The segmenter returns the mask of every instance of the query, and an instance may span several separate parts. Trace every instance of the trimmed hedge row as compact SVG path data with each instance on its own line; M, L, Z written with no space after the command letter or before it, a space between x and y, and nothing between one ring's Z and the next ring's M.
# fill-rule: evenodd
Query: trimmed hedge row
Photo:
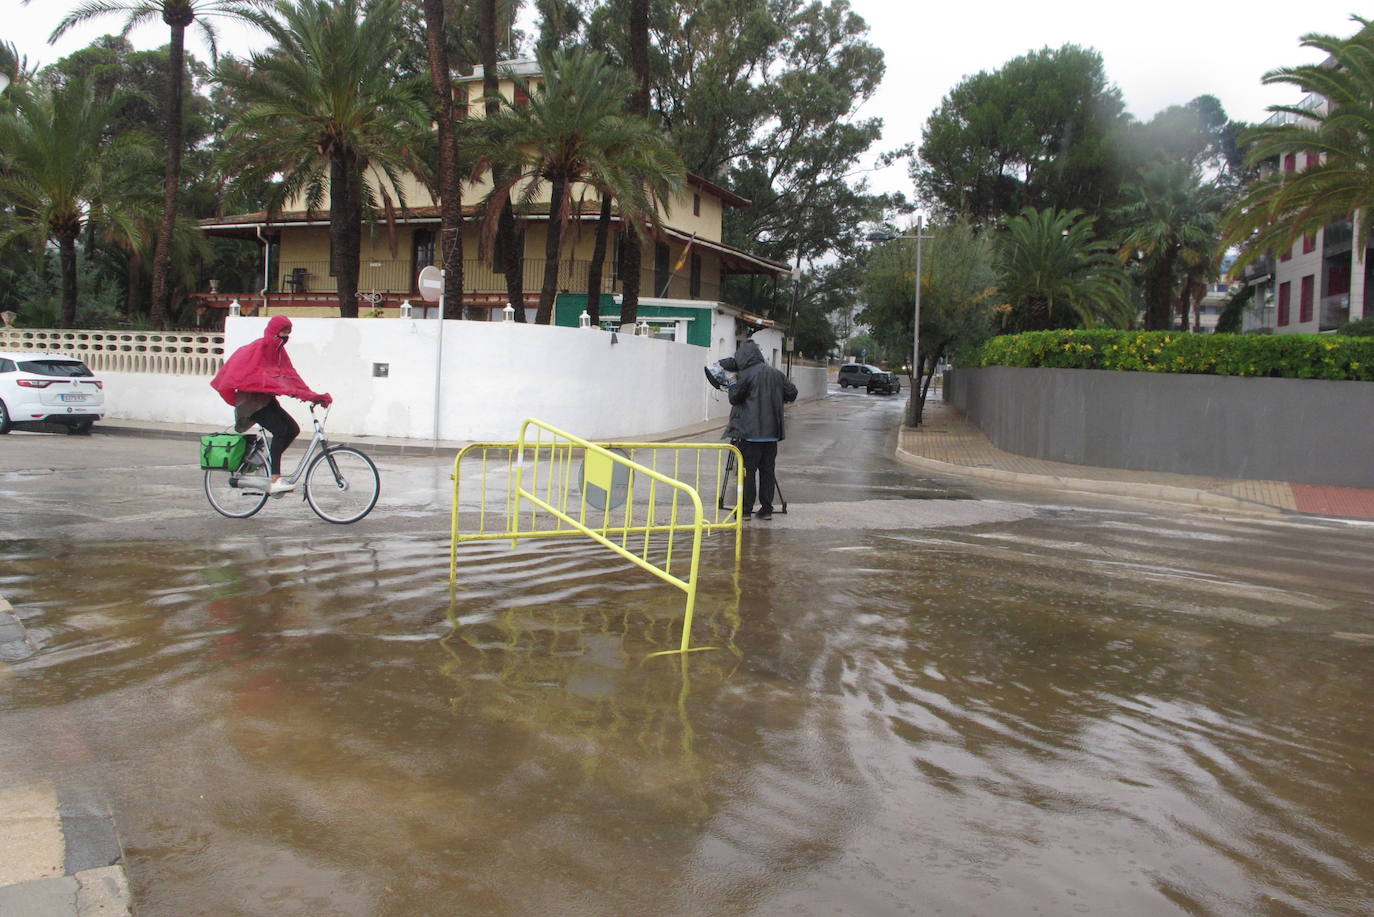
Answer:
M1101 330L1058 330L999 336L986 342L979 353L978 366L997 366L1088 369L1337 380L1374 381L1374 337L1354 337L1330 335L1253 335Z

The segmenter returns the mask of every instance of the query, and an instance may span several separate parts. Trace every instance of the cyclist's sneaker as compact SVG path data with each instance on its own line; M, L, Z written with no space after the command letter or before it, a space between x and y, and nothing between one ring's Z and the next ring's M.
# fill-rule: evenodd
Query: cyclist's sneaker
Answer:
M283 480L278 480L271 482L268 492L272 495L282 494L294 490L296 484Z

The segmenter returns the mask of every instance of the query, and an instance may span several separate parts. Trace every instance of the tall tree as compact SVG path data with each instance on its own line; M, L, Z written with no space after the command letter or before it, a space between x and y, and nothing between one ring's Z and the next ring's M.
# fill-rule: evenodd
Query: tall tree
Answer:
M300 0L277 3L275 17L263 21L278 46L252 56L250 69L223 72L247 106L226 129L223 165L241 187L258 188L269 176L284 176L272 189L268 209L279 209L285 202L302 197L308 210L317 210L329 194L331 265L335 275L340 316L356 317L363 215L405 206L403 173L419 171L418 149L429 130L430 112L416 83L401 80L387 63L398 56L403 34L397 24L397 0L377 0L364 11L360 0Z
M645 215L652 219L667 203L662 198L646 201L664 182L681 181L681 166L669 152L663 137L646 121L628 114L624 105L629 92L622 76L598 53L579 50L539 58L544 82L535 89L521 75L510 73L520 91L529 97L529 104L505 108L482 121L478 143L483 155L476 168L479 173L503 158L513 166L500 183L494 185L485 202L484 235L494 233L501 206L515 195L516 186L524 185L518 195L519 208L526 211L547 187L549 196L544 275L536 321L547 325L552 319L563 237L582 209L582 191L589 187L622 187L622 201L646 200ZM626 176L626 163L642 158L662 163L664 175L635 177L643 182L638 191Z
M810 263L826 256L853 257L858 249L860 224L877 218L887 201L870 193L857 178L859 160L880 137L881 121L857 117L862 105L875 92L884 72L883 53L867 41L867 26L845 0L656 0L649 8L650 103L690 170L752 201L751 206L726 213L725 241L780 261ZM633 56L622 25L630 15L631 0L611 0L593 16L590 40L607 44L633 72ZM773 307L767 290L733 283L728 296L767 315ZM784 294L777 301L790 304L792 297Z
M960 346L977 343L990 335L992 306L996 289L996 258L990 234L977 232L967 219L929 226L921 258L920 367L913 365L910 377L917 426L936 367ZM881 350L901 354L910 363L913 341L916 275L914 245L904 241L884 244L871 253L863 281L864 308L857 319L869 325Z
M1187 161L1156 162L1143 170L1138 182L1127 187L1127 204L1116 213L1125 230L1119 253L1123 261L1138 261L1143 274L1146 305L1145 326L1147 330L1165 330L1171 327L1174 302L1187 295L1184 274L1215 261L1218 248L1216 227L1225 198L1217 187L1203 181L1200 174Z
M1332 63L1284 67L1265 74L1265 84L1288 84L1325 101L1321 106L1291 105L1270 107L1283 123L1262 125L1245 134L1250 165L1269 164L1268 172L1254 182L1224 218L1224 242L1243 246L1233 271L1266 254L1290 248L1298 238L1356 215L1355 250L1364 251L1368 246L1371 210L1374 206L1374 64L1374 27L1368 19L1351 17L1361 28L1349 39L1313 33L1302 37L1301 45L1323 51ZM1280 161L1289 156L1300 159L1304 168L1290 172L1280 167Z
M73 327L77 318L77 243L93 209L100 206L102 196L112 190L104 180L109 167L125 151L104 141L115 105L96 100L88 83L79 79L62 86L19 94L13 111L0 112L0 148L5 154L5 170L0 173L0 197L16 207L9 228L0 233L0 249L18 234L30 238L40 253L51 240L59 250L62 300L60 324L64 327Z
M446 36L444 0L423 0L430 79L434 100L438 147L437 185L439 190L441 223L440 246L444 268L444 301L443 318L448 319L461 318L463 293L463 225L460 178L458 172L458 144L454 112L453 91Z
M508 198L501 206L494 242L494 249L502 254L500 260L506 283L508 302L515 311L516 322L526 322L523 286L523 248L511 202ZM483 73L484 114L488 117L494 116L501 108L498 67L498 0L479 0L479 35L480 55ZM492 183L498 185L505 182L504 166L499 162L493 162Z
M1094 238L1093 219L1078 211L1027 208L1018 215L1006 221L998 252L998 289L1007 309L1002 320L1007 331L1044 330L1053 328L1107 326L1124 328L1130 325L1132 313L1126 273L1112 253L1111 243Z
M1108 82L1100 53L1067 44L1057 50L1048 48L1013 59L996 71L984 71L966 79L948 93L926 124L913 176L924 199L944 214L969 213L977 222L992 222L1027 208L1081 209L1097 216L1114 204L1120 183L1117 146L1127 122L1120 91Z
M49 39L54 42L73 27L99 17L112 14L126 16L122 32L125 36L138 25L158 19L169 27L171 64L165 104L167 119L163 209L152 267L151 320L155 325L165 325L168 315L168 276L182 180L182 159L185 147L183 132L183 101L186 76L184 44L186 28L194 24L199 26L212 53L216 56L216 34L211 17L228 17L248 21L260 21L256 11L265 5L265 0L112 0L87 0L61 21Z
M630 113L641 118L648 118L650 112L649 23L650 0L629 0L628 31L629 60L632 84L629 106ZM634 325L637 321L641 285L643 253L638 231L626 231L623 236L621 266L623 288L620 320L622 325Z

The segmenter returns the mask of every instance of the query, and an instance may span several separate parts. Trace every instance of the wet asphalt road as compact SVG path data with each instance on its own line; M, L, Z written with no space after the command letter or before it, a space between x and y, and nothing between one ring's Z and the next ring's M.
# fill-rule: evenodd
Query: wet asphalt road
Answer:
M330 527L290 496L247 521L222 520L203 502L192 442L118 437L0 436L0 586L39 649L0 680L0 775L49 779L110 801L140 914L1013 914L1367 914L1374 910L1374 717L1367 699L1374 690L1374 527L1350 522L1240 518L914 474L892 460L900 401L839 391L791 410L778 470L789 513L748 527L740 576L722 539L706 546L698 637L723 648L666 668L644 661L648 650L672 645L679 598L634 569L573 543L475 546L463 561L455 594L445 584L450 483L446 458L379 456L384 498L361 525Z

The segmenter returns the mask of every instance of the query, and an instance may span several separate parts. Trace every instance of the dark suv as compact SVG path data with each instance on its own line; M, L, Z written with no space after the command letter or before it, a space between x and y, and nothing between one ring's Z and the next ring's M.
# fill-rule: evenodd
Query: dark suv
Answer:
M898 394L901 390L900 377L894 373L883 371L870 373L866 386L867 393L871 394L875 392L890 394Z
M842 364L839 369L837 376L837 382L842 389L851 386L858 387L866 387L871 374L883 372L877 367L865 364Z

